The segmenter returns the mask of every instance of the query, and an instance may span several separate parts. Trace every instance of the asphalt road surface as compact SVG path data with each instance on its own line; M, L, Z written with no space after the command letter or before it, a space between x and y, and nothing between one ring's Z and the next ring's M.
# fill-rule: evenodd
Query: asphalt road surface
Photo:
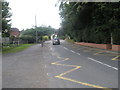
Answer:
M105 88L118 88L118 58L119 56L117 52L113 52L100 49L93 48L87 47L71 44L63 40L61 40L61 45L52 45L52 41L46 41L43 47L39 44L32 46L29 48L21 52L11 54L7 54L3 55L2 65L2 88L102 88L101 90Z

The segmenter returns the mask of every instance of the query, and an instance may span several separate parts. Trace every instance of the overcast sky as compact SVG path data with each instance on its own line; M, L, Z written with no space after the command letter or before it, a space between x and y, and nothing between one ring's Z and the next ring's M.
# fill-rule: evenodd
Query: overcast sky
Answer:
M37 22L37 26L46 25L48 26L49 25L53 27L54 28L58 29L60 26L60 22L61 22L59 14L59 7L55 7L55 3L59 0L6 0L10 3L10 7L12 10L11 9L12 14L12 18L11 16L12 22L11 20L12 24L12 27L15 27L20 29L20 30L33 27L35 24L35 16L36 14Z

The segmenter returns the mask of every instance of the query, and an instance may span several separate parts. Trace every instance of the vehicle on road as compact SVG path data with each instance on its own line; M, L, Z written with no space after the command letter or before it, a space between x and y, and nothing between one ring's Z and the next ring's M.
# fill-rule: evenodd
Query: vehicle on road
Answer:
M54 46L55 45L60 45L60 41L59 38L54 38L52 42Z

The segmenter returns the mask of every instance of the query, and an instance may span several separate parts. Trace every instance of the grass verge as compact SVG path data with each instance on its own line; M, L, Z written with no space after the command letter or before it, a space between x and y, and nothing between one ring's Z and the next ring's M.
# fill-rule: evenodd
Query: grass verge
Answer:
M23 44L17 47L6 47L2 49L2 53L4 54L9 53L15 53L23 50L35 44Z
M74 40L70 39L65 40L70 43L74 43Z

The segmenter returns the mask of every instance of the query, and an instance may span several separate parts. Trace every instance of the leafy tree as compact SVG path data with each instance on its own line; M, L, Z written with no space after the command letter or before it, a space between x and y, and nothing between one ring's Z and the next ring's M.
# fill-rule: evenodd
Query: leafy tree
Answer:
M118 36L115 32L120 33L119 29L120 27L120 20L118 16L120 16L120 8L119 6L120 2L68 2L61 2L60 7L60 13L61 19L62 21L61 26L64 31L64 33L68 35L75 41L87 42L98 43L103 43L110 44L111 42L111 34L113 38L113 42L118 44L119 43L120 45L119 41L117 41L119 37Z
M4 37L8 37L9 35L9 31L11 27L10 21L12 21L10 19L11 15L10 11L9 2L2 2L2 36Z
M46 35L42 37L43 39L43 40L47 41L45 40L49 40L49 36Z
M26 42L27 43L35 43L35 37L34 37L30 35L23 35L19 38L22 40Z
M25 41L29 39L29 40L32 39L31 41L34 43L36 41L36 31L37 31L37 37L38 37L38 40L41 40L42 37L45 36L45 39L48 39L49 36L51 35L52 33L54 33L55 29L50 26L47 27L45 26L36 27L36 28L30 28L30 29L26 29L26 30L22 31L21 36L20 36L22 38L22 40L24 40ZM28 38L26 39L26 37ZM47 35L47 38L46 38ZM33 37L31 38L31 37ZM25 39L24 38L25 38ZM33 39L32 39L33 38Z

